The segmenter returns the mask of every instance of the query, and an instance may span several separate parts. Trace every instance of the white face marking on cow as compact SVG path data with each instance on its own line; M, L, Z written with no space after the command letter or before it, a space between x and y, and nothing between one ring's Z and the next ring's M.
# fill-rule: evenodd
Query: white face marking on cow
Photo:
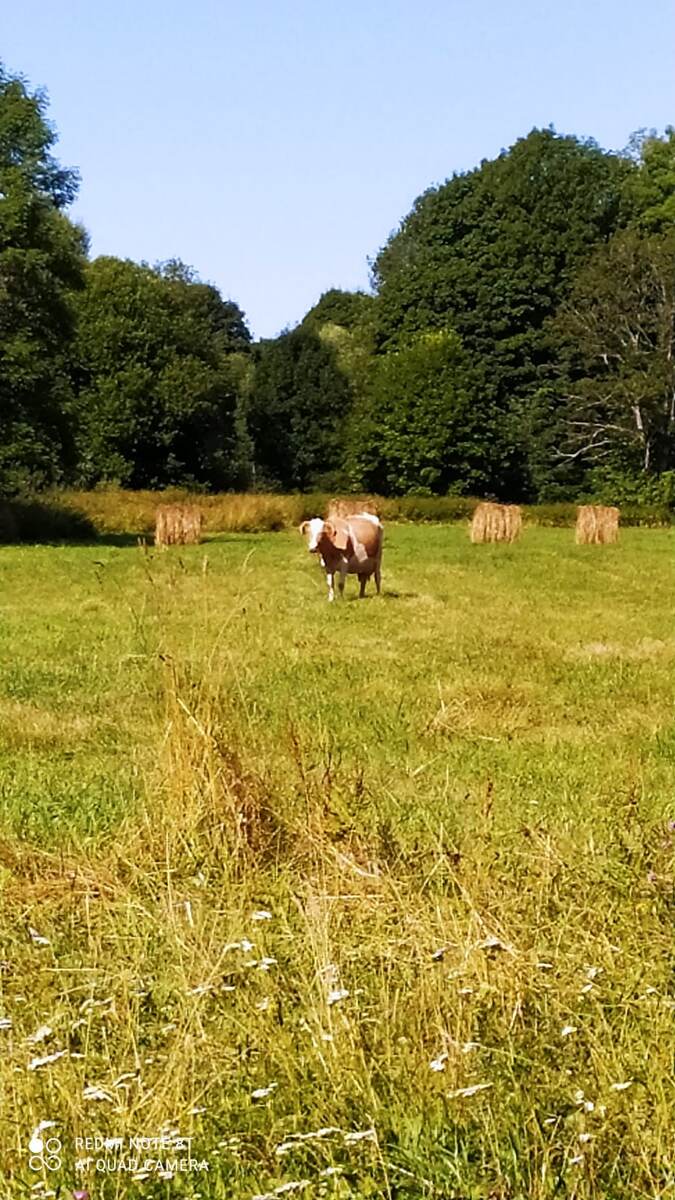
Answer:
M324 521L320 518L313 518L308 523L309 531L308 546L309 552L317 552L319 541L323 532L324 526Z

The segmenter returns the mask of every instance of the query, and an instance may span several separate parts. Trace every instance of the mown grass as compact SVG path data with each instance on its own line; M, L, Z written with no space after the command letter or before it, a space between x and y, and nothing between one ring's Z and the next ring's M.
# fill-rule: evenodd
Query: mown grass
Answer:
M570 531L530 529L515 546L471 546L462 527L391 527L386 530L383 596L358 603L351 579L345 602L327 605L322 575L295 534L221 536L201 547L158 553L114 546L2 549L0 701L0 858L1 1169L8 1197L86 1186L93 1197L251 1197L295 1183L303 1196L527 1198L671 1196L675 1186L672 1037L673 827L673 535L666 531L625 530L616 548L575 547ZM131 1170L96 1171L97 1158L121 1166L114 1151L94 1153L91 1168L75 1171L77 1137L156 1137L162 1129L193 1137L192 1155L210 1171L133 1179ZM47 1119L64 1145L60 1171L31 1171L27 1147L32 1129ZM135 1157L179 1160L182 1152L145 1150ZM30 1061L62 1052L60 1057L29 1070Z

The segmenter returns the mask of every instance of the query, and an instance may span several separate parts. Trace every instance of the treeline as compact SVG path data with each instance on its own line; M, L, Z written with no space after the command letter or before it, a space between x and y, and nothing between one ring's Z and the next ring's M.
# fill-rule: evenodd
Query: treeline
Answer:
M675 495L675 131L635 135L625 153L606 153L593 142L536 129L498 157L423 193L373 262L373 294L327 291L296 328L254 345L241 309L178 260L153 266L107 257L89 261L86 233L66 216L78 188L78 174L57 162L45 96L0 67L0 496L22 496L50 487L90 488L112 482L127 488L187 487L195 490L364 491L388 495L480 495L522 501L555 501L587 496L618 502L670 503Z

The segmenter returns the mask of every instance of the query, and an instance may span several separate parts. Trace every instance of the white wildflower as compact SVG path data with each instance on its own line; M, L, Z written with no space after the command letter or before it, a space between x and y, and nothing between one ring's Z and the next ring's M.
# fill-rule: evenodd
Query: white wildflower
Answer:
M270 1001L269 997L265 996L262 1000L258 1002L255 1006L258 1011L267 1011L269 1007Z
M377 1142L377 1136L374 1127L366 1130L348 1132L344 1134L344 1141L345 1145L354 1144L363 1141L368 1141Z
M590 1100L586 1100L583 1104L584 1110L589 1113L593 1112L595 1110L595 1106L594 1102Z
M324 1127L318 1130L302 1133L289 1134L287 1140L277 1145L275 1151L276 1155L281 1156L289 1152L304 1142L322 1140L328 1137L334 1136L343 1132L337 1127Z
M485 1082L461 1088L447 1094L449 1099L458 1098L458 1097L469 1098L476 1094L493 1086L492 1082Z
M541 970L550 970L554 969L554 964L548 961L540 961L536 963L537 968Z
M84 1099L92 1101L112 1103L114 1098L110 1093L96 1085L89 1085L84 1088L82 1094Z
M28 931L29 935L34 944L41 946L45 946L50 945L50 939L42 935L32 927L28 927Z
M570 1164L577 1165L581 1164L584 1160L584 1156L581 1154L574 1156L569 1159Z
M251 920L255 922L259 922L272 920L272 913L268 910L255 910L251 915Z
M327 997L327 1002L329 1006L339 1003L350 996L349 990L342 988L337 988L329 991Z
M503 951L512 954L514 953L513 948L494 935L489 935L476 945L476 949L499 951Z
M205 982L197 985L188 990L188 995L201 995L213 990L213 984Z
M65 1050L60 1050L46 1056L33 1058L28 1064L28 1070L32 1071L51 1064L67 1054Z
M442 961L446 952L449 947L441 947L432 953L431 957L432 961Z
M561 1037L568 1037L576 1033L578 1029L578 1027L571 1025L565 1025L561 1030Z
M471 987L466 987L458 989L458 995L468 995L473 994L474 989Z
M579 1089L574 1093L574 1099L575 1103L579 1105L583 1104L585 1096L583 1090Z
M614 1083L610 1085L610 1090L618 1092L621 1092L629 1088L635 1082L631 1078L630 1080L619 1082Z
M207 1108L202 1106L195 1106L189 1110L189 1115L195 1116L204 1114L207 1110Z
M27 1039L28 1042L32 1044L37 1044L48 1039L54 1033L51 1027L47 1025L42 1025L31 1035Z
M80 1012L83 1013L98 1008L108 1008L113 1006L114 1002L114 996L110 996L100 1000L91 997L84 1000L80 1006ZM144 995L147 993L136 993L139 995Z
M592 1139L592 1135L588 1132L581 1132L578 1136L578 1141L581 1143L589 1143Z
M583 985L580 990L580 994L586 994L590 992L594 987L594 982L590 981Z
M0 1020L0 1030L7 1030L12 1028L13 1023L11 1018L7 1017L2 1017Z
M435 1072L441 1072L445 1070L445 1065L448 1058L448 1052L443 1052L436 1058L430 1062L430 1069Z
M255 1100L263 1099L269 1096L278 1086L277 1082L270 1083L270 1085L256 1089L251 1094L251 1098Z
M112 1086L115 1088L119 1088L128 1086L128 1081L130 1081L138 1078L138 1072L126 1072L119 1076Z
M590 966L586 971L586 978L592 982L598 975L602 973L603 968L596 966Z

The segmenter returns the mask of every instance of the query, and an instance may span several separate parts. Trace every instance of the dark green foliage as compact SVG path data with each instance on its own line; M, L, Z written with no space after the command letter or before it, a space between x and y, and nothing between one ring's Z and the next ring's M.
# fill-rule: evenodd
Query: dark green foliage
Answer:
M539 331L569 288L575 269L598 243L610 237L622 218L622 187L631 168L627 161L604 153L593 143L560 136L549 130L535 130L497 158L424 194L376 260L374 274L378 290L380 335L387 344L397 343L401 335L450 324L461 334L466 349L488 356L495 374L494 384L499 397L508 397L538 376L537 368L545 359Z
M372 365L371 380L364 402L354 413L350 429L351 475L355 486L388 494L439 494L451 490L478 495L490 485L487 463L491 457L492 417L488 406L481 406L470 364L456 334L439 331L416 336L409 344L376 358Z
M376 259L374 275L378 291L378 325L381 344L391 348L414 332L450 326L458 332L482 380L482 396L502 413L501 436L510 470L496 489L517 496L533 491L520 428L523 415L516 402L528 397L550 377L557 350L545 323L569 291L576 271L597 245L608 239L625 217L622 190L632 167L628 161L606 154L593 143L556 135L552 130L535 130L496 159L425 193Z
M299 328L271 341L261 343L256 352L255 370L249 404L249 426L254 445L257 487L272 486L287 490L340 486L343 463L343 435L351 407L352 391L348 380L339 368L335 350L314 333Z
M61 210L76 196L78 175L59 166L49 152L56 138L46 120L46 100L42 93L31 94L22 80L7 73L0 63L0 494L8 495L61 480L66 473L71 449L70 426L67 414L70 387L63 359L72 333L71 291L81 287L86 241L83 231L70 223Z
M362 292L350 292L337 289L330 289L324 293L316 304L307 312L302 322L302 327L309 331L319 332L326 324L338 325L350 331L363 326L372 319L375 302L374 298Z
M663 233L675 228L675 128L668 126L662 139L653 131L642 131L634 136L629 149L636 162L637 169L631 173L627 194L633 211L632 222L639 228L649 233Z
M161 487L186 482L218 489L247 484L237 429L237 411L242 372L236 356L247 349L249 336L237 305L223 301L215 288L195 281L189 270L176 263L159 269L111 258L99 258L87 268L87 285L78 303L78 331L72 358L78 438L78 483L86 486L109 479L134 487Z

